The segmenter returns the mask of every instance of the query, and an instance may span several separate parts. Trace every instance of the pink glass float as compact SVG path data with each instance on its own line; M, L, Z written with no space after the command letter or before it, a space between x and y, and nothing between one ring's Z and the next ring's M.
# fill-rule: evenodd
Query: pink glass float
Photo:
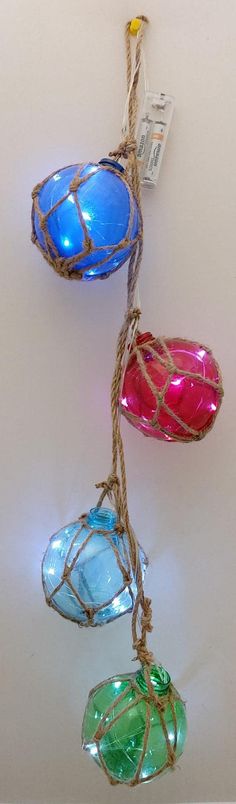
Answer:
M125 373L120 401L121 411L131 424L148 436L169 441L182 441L186 442L203 438L213 425L222 400L223 392L220 369L209 349L199 343L178 338L154 338L150 332L138 335L132 347Z

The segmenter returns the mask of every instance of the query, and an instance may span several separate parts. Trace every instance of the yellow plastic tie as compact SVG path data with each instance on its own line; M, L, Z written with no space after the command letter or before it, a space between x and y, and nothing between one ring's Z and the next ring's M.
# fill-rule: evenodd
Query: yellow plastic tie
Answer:
M137 34L140 29L142 22L139 18L134 18L131 20L130 27L130 34L134 36L137 36Z

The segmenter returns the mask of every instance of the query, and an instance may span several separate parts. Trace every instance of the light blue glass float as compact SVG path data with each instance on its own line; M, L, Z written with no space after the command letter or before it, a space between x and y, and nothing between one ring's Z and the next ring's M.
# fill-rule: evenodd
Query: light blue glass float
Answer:
M33 192L33 201L32 220L33 228L32 239L43 251L45 258L55 266L64 263L67 276L89 280L109 274L119 268L130 257L139 233L140 221L137 204L124 173L124 169L119 163L109 159L104 159L99 163L77 164L60 169L39 185ZM92 239L92 250L89 254L82 222L86 225L87 237ZM77 190L72 187L78 175L81 182ZM38 212L38 208L46 220L46 229L43 225ZM122 248L122 243L127 237L127 244ZM48 240L44 232L48 233Z
M63 528L51 538L42 563L42 577L46 601L63 616L82 625L103 625L132 610L137 592L137 586L130 564L127 534L120 532L116 512L105 508L93 508L88 514ZM147 560L141 547L139 547L139 554L144 576ZM120 567L114 549L114 545L118 552Z

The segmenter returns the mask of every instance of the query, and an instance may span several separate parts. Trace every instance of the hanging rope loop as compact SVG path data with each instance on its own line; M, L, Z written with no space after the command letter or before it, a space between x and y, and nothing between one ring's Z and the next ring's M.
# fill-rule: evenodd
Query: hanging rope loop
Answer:
M132 64L131 41L130 30L131 32L131 21L127 22L125 29L126 60L127 64L127 97L122 128L123 138L118 146L114 150L110 151L109 156L119 159L123 159L127 162L126 167L126 173L139 204L140 204L140 185L136 152L136 128L138 104L137 95L137 89L140 76L142 49L142 45L145 27L148 22L148 18L144 15L139 15L135 18L140 20L141 24L136 37L136 43L133 64Z

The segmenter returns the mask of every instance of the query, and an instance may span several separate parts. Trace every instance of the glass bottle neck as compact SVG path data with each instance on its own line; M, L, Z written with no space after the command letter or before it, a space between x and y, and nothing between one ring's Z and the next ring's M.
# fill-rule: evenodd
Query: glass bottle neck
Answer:
M117 514L113 511L109 509L100 507L102 508L92 508L88 514L87 517L88 524L93 528L98 528L102 530L109 530L113 531L117 523Z
M154 336L149 332L144 332L146 333L139 333L136 338L136 345L141 345L155 340Z
M162 666L153 665L150 669L150 679L153 687L158 696L162 696L167 694L171 681L169 674ZM147 693L148 689L144 673L144 669L142 668L136 673L136 681L142 692Z
M112 168L112 167L119 171L120 173L124 173L124 168L120 163L115 160L105 157L106 158L102 158L99 162L99 164L101 164Z

